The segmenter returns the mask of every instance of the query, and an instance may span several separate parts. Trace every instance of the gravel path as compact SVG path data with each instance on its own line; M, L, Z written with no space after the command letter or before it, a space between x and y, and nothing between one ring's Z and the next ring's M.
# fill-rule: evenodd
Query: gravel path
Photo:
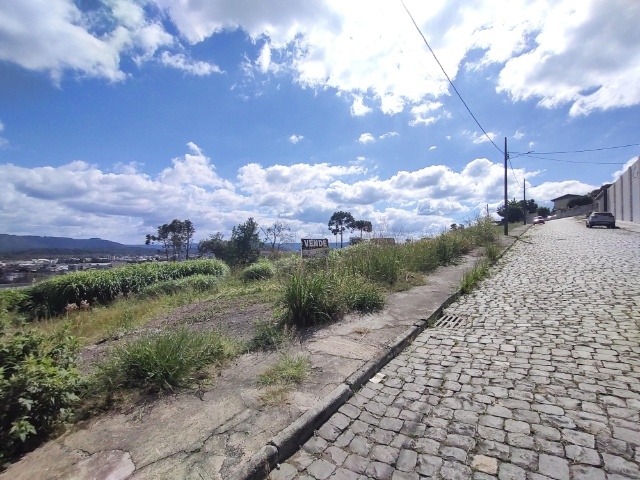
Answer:
M616 480L640 477L640 333L636 323L640 316L640 234L621 230L587 229L575 219L562 219L532 228L508 253L475 292L460 299L446 310L456 328L443 326L425 331L399 356L382 369L385 379L379 383L369 382L304 445L302 449L272 473L270 479L418 479L422 478L528 480L603 479Z

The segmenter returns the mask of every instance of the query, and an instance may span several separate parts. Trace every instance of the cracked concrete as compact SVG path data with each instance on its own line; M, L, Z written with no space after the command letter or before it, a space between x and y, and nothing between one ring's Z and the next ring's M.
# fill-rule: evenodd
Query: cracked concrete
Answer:
M122 479L224 479L277 434L315 404L367 361L385 349L396 337L417 320L427 316L441 305L456 289L464 271L470 268L476 258L469 256L457 265L441 269L428 277L428 284L408 291L391 295L386 308L380 313L365 316L351 315L337 323L316 328L306 334L300 343L291 347L292 352L303 352L309 355L312 367L310 377L280 405L264 406L260 398L263 391L257 384L257 376L277 360L277 353L255 353L243 355L223 371L200 397L191 392L184 392L157 399L151 405L130 409L126 412L111 412L77 426L75 430L45 444L0 474L0 480L25 480L54 479L77 480L89 478L117 480Z

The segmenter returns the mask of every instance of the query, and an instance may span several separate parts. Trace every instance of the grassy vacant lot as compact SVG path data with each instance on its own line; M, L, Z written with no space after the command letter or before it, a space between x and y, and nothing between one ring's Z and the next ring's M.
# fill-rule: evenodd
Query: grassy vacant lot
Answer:
M273 261L263 260L242 270L232 271L220 261L198 261L117 269L92 275L69 275L26 289L0 292L0 446L0 464L34 446L80 405L95 404L110 405L114 398L127 399L127 391L140 395L194 386L212 374L211 365L220 367L233 358L251 349L278 349L288 344L296 328L337 320L350 311L369 312L383 309L386 294L424 283L425 275L478 247L484 247L488 258L495 257L497 232L489 220L480 220L474 225L434 237L395 245L365 243L331 252L328 259L304 261L297 255L283 256ZM289 357L283 349L279 363L255 382L268 388L266 404L304 378L309 367L305 357ZM469 290L487 270L483 265L462 286ZM81 374L75 360L78 350L84 360Z

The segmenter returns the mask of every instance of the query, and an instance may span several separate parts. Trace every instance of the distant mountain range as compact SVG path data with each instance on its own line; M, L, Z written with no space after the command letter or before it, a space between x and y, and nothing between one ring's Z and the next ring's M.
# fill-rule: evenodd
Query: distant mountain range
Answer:
M41 256L46 257L61 255L136 255L148 255L160 248L156 245L150 246L132 246L98 238L82 239L76 239L63 237L10 235L6 234L0 234L0 257L11 258L28 256L35 257Z

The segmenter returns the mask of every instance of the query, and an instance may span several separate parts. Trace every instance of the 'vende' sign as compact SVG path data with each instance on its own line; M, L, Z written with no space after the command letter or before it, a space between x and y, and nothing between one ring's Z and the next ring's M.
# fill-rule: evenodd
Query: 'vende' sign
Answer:
M329 254L329 244L328 239L324 238L318 239L301 239L301 250L303 258L308 258L327 257Z

